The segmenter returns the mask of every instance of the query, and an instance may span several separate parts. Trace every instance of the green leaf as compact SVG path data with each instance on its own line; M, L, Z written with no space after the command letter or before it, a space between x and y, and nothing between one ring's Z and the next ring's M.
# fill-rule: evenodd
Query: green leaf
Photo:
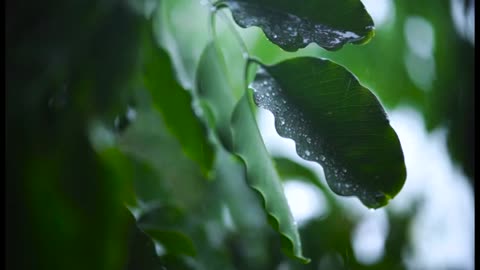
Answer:
M275 127L280 136L295 140L297 154L304 159L319 163L323 167L328 184L335 193L346 196L356 195L367 207L376 208L383 206L400 191L404 183L406 175L403 153L397 135L390 125L383 108L375 96L367 89L360 85L356 78L346 69L330 61L308 57L288 60L272 66L261 66L251 87L255 90L255 101L258 106L270 110L275 118Z
M291 213L283 190L283 186L272 161L266 149L256 124L255 117L253 113L253 102L251 99L250 92L247 92L237 104L232 117L232 121L233 147L236 154L244 161L249 185L261 195L264 201L264 206L268 215L268 219L271 225L282 234L283 240L283 245L287 247L286 251L304 262L310 261L302 256L301 249L301 243L296 224Z
M142 55L143 65L143 80L146 87L151 93L156 108L162 115L167 126L178 139L187 155L200 165L204 174L207 174L211 169L213 165L213 150L208 140L206 131L192 109L192 99L189 92L183 89L177 82L168 55L156 44L152 29L147 27L147 32L144 36Z
M233 17L237 24L245 28L253 26L261 27L268 39L286 51L295 51L313 42L328 50L340 49L345 43L366 43L374 36L374 25L372 20L360 0L307 0L303 1L277 0L225 0L226 4L232 12Z
M214 43L210 42L206 47L202 54L196 76L196 90L208 108L208 111L213 115L214 128L221 142L227 149L231 149L232 141L230 127L230 117L233 111L236 101L231 88L224 73L226 69L225 65L221 56Z
M197 75L197 91L204 102L214 114L217 131L224 136L231 138L230 149L242 159L245 164L248 184L262 196L263 205L268 216L268 220L272 227L282 235L282 246L286 254L305 262L310 261L302 256L300 237L283 191L283 187L270 157L260 136L253 113L249 97L244 95L236 105L232 90L228 83L224 81L225 76L220 53L213 43L209 43L202 56Z

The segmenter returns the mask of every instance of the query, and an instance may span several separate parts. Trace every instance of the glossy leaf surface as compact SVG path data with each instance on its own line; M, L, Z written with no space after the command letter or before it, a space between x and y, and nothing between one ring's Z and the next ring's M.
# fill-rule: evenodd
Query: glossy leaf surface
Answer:
M406 172L402 150L397 135L390 125L382 106L374 95L367 89L360 85L356 78L346 69L330 61L307 57L288 60L272 66L264 66L260 68L254 81L251 86L255 91L255 101L258 106L269 110L275 115L275 128L280 136L295 140L297 154L304 159L317 162L324 168L327 181L331 189L337 194L346 196L355 195L368 207L375 208L383 206L401 190L406 177Z
M227 0L226 3L232 12L233 18L240 26L245 28L253 26L261 27L268 39L286 51L295 51L313 42L328 50L335 50L347 43L364 43L369 41L373 35L373 21L359 0L309 0L305 1L271 0Z

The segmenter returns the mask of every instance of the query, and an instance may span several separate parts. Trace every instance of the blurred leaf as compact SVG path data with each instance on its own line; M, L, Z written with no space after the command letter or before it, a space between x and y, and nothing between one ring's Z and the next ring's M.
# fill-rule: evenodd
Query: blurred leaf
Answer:
M224 76L226 68L222 56L217 49L214 42L210 42L206 47L202 54L196 76L196 90L207 106L213 117L214 127L217 134L224 147L231 150L232 142L230 127L230 120L236 101L226 76Z
M242 159L245 164L247 175L247 180L250 186L262 196L265 209L268 215L269 223L282 235L283 239L282 244L285 251L288 255L293 256L306 264L310 260L302 256L301 242L294 219L292 215L284 193L282 184L271 159L266 149L257 127L255 117L253 113L253 105L248 91L237 104L232 117L232 127L233 149L238 156Z
M340 49L345 43L367 43L374 35L372 19L366 11L361 1L355 0L349 1L327 0L310 0L298 2L292 1L258 0L224 0L226 4L232 12L233 17L237 24L245 28L253 26L261 27L268 39L286 51L295 51L313 42L328 50Z
M189 90L193 89L198 62L205 46L210 41L208 26L210 13L208 7L200 1L194 0L176 0L174 1L160 1L159 8L153 22L154 32L159 41L164 49L168 52L176 71L175 76L183 87Z
M202 175L199 166L185 155L178 141L167 129L158 111L153 108L151 104L145 103L139 103L139 108L136 119L129 127L117 140L118 146L123 152L140 164L135 167L135 185L138 198L146 204L155 203L172 203L184 209L188 209L191 207L199 207L202 201L202 197L208 188L204 185L205 178ZM158 190L159 194L151 193Z
M355 195L368 207L375 208L383 206L401 190L406 177L406 172L402 150L396 133L390 126L381 104L369 90L361 86L353 75L341 66L327 60L305 57L288 60L272 66L263 66L259 71L251 87L255 90L255 101L257 105L271 111L275 118L275 127L280 136L295 140L297 154L304 159L319 163L324 169L328 184L335 193L346 196Z
M129 168L121 154L110 149L97 154L87 136L90 122L94 118L107 119L124 105L124 96L130 86L133 63L137 52L139 19L121 2L111 1L40 1L7 1L8 14L6 20L6 92L6 171L6 236L6 269L119 269L125 264L126 242L123 236L126 229L126 218L121 209L122 203L131 199ZM116 166L123 166L123 174L115 174Z
M176 81L169 57L156 43L150 26L145 34L143 42L142 55L143 64L142 68L143 74L143 80L147 89L150 91L156 108L162 114L166 125L178 139L186 154L198 163L201 167L204 174L206 174L211 170L213 163L213 149L206 136L206 131L192 109L192 99L189 92L185 91Z

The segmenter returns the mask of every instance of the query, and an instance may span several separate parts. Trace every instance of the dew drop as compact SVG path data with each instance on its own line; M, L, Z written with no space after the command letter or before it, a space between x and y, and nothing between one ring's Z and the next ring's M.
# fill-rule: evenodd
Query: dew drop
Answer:
M306 150L305 153L307 156L310 156L311 152L310 154L310 151Z
M321 161L325 161L326 157L325 159L325 156L321 155L320 157Z

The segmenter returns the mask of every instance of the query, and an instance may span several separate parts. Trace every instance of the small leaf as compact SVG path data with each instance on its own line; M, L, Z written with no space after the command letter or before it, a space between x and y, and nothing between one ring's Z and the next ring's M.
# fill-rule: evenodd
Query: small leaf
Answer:
M283 186L258 130L253 112L253 102L251 99L250 92L246 92L237 105L232 116L232 132L234 145L233 146L235 153L242 159L245 164L248 184L261 195L268 218L270 224L281 233L283 238L282 245L287 247L286 250L287 254L292 255L306 263L310 260L304 257L303 258L300 238L296 224L290 210L284 193Z
M144 84L151 94L156 108L162 115L167 126L170 130L179 140L186 154L200 165L204 174L208 174L213 165L213 149L207 138L206 131L192 109L192 99L189 92L183 89L175 80L175 76L168 55L156 44L152 29L148 28L144 36L143 49L143 73L142 73Z
M240 156L245 164L248 184L260 194L264 202L263 206L268 216L270 224L283 236L282 246L285 253L304 262L309 262L302 254L301 245L299 234L288 205L283 191L283 187L261 138L249 102L248 96L242 97L238 103L233 90L225 79L226 77L220 52L212 42L204 49L197 74L196 81L197 90L200 98L213 114L215 129L222 142L231 152Z
M360 0L312 0L300 1L256 0L225 0L226 4L232 12L233 17L237 24L245 28L253 26L260 26L268 39L286 51L295 51L313 42L328 50L335 50L347 43L367 43L374 35L373 29L375 25Z
M308 57L302 57L285 61L272 66L264 66L260 68L252 85L256 104L271 111L275 118L275 127L280 136L295 140L297 154L304 159L319 163L324 169L328 184L335 193L346 196L355 195L368 207L375 208L383 206L401 190L406 177L406 172L402 150L397 135L390 125L382 106L374 95L367 89L360 85L356 78L344 68L330 61Z

